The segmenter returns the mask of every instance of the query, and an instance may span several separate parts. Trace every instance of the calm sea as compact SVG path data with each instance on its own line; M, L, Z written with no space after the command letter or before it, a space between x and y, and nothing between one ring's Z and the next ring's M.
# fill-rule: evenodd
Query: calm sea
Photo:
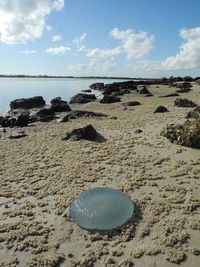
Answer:
M26 98L36 96L42 96L46 102L48 104L52 98L59 96L68 101L71 97L85 89L88 89L91 84L97 82L111 83L118 80L112 80L108 79L104 80L100 79L92 79L60 78L4 78L0 78L0 115L4 115L9 109L9 103L13 100L19 98ZM94 90L95 95L99 98L101 97L101 93Z

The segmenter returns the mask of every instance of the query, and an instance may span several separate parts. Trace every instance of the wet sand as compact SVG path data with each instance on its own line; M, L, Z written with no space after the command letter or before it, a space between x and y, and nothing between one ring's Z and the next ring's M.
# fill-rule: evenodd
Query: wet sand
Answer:
M15 129L10 129L5 133L1 132L0 145L0 249L0 266L40 267L45 266L86 266L100 266L175 267L179 262L183 266L195 267L200 266L200 180L200 150L179 146L171 143L164 137L160 135L161 130L169 123L180 123L186 121L185 116L193 108L180 108L174 106L174 100L178 97L159 98L159 96L175 92L176 88L164 86L150 86L149 90L153 93L154 97L147 97L137 94L133 94L123 98L122 102L110 104L101 104L97 102L74 106L79 109L104 113L109 117L97 118L82 118L63 123L39 123L22 129L27 133L27 137L16 140L9 140L8 135ZM98 186L109 187L123 191L132 199L136 206L135 214L131 221L122 229L103 234L91 233L80 228L71 221L68 215L67 209L74 198L83 191ZM91 124L107 141L100 143L83 140L79 141L61 141L65 133L75 128L81 127ZM195 85L192 92L181 94L181 98L188 98L200 105L200 86ZM133 107L126 107L122 104L130 100L139 101L142 105ZM159 105L163 105L171 112L163 113L153 113ZM142 133L134 133L138 129L142 129Z

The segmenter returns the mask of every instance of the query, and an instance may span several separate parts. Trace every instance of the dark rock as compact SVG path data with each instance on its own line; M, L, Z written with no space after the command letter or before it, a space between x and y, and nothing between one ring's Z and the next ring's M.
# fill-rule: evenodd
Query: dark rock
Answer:
M147 94L146 93L145 97L152 97L154 95L151 93Z
M93 141L97 138L97 132L93 127L92 125L89 125L85 126L85 127L72 130L71 132L66 134L66 136L61 139L63 140L70 140L77 141L83 139Z
M93 92L92 91L91 89L85 89L87 90L82 90L82 92L89 93Z
M185 76L184 78L183 76L183 81L188 82L193 82L193 78L190 76Z
M167 95L161 96L159 96L160 98L165 97L172 97L179 96L179 94L177 93L172 93Z
M104 90L102 94L105 95L110 95L115 93L116 95L118 92L118 96L119 94L122 95L124 94L121 92L119 87L115 84L108 84L107 86L106 84Z
M191 89L189 88L181 88L175 91L178 93L187 93L191 91Z
M112 92L110 96L117 96L115 97L120 96L124 95L124 92L120 91L116 92ZM107 94L102 93L105 95ZM108 93L108 95L109 95L109 94Z
M88 94L80 93L72 97L69 103L71 104L74 103L86 103L91 102L96 100L96 96L93 94Z
M124 94L130 94L132 92L128 89L123 89L121 92Z
M43 122L47 122L52 121L55 117L54 118L54 113L51 109L47 108L41 108L43 109L38 109L31 112L29 116L30 117L30 121L33 122L39 121Z
M104 89L104 83L95 83L89 86L91 87L89 88L93 89L100 90Z
M136 90L137 88L135 81L128 81L124 82L114 82L110 84L106 84L99 89L103 91L102 94L105 95L116 95L114 96L128 94L133 90ZM96 86L93 86L93 89L96 89Z
M153 112L156 113L160 113L169 112L166 107L162 106L160 106Z
M138 129L133 132L138 134L144 132L140 129Z
M138 92L141 94L151 94L149 91L146 86L142 86L144 87Z
M4 126L5 118L3 116L0 116L0 126L6 127Z
M19 132L14 132L10 134L9 139L17 139L22 138L28 136L24 133L26 132L21 131Z
M59 104L60 102L61 100L62 102L62 98L60 97L57 97L53 98L50 102L50 104Z
M12 110L15 109L24 109L39 108L45 105L45 102L42 96L34 96L36 97L28 98L17 99L10 102L10 107Z
M181 83L179 87L182 88L189 88L193 87L191 83L189 82L185 82Z
M15 111L10 110L6 115L5 118L1 117L0 121L0 125L3 127L24 127L28 125L29 121L29 113L22 113Z
M16 119L15 126L20 127L24 127L28 125L29 121L29 115L25 114L20 114L20 115L16 117Z
M194 119L200 118L200 107L196 107L193 111L191 111L187 114L186 118L196 118Z
M131 101L129 102L123 103L124 106L136 106L141 105L141 103L137 101Z
M186 121L184 124L180 125L176 125L172 124L167 126L167 128L162 131L161 134L170 140L170 142L182 145L183 146L193 147L196 148L200 148L200 120L198 119L196 119L192 121Z
M54 112L62 112L71 111L71 110L70 106L69 106L67 101L62 100L60 97L57 97L53 99L49 102L51 103L50 109Z
M104 103L102 104L109 103L120 102L121 101L120 98L116 97L117 96L104 95L103 99L100 100L100 103Z
M174 106L181 107L195 107L198 105L192 101L187 99L177 98L174 102Z
M89 111L74 110L70 112L66 115L57 121L62 122L68 122L70 120L79 118L84 117L107 117L107 115L101 113L97 113Z

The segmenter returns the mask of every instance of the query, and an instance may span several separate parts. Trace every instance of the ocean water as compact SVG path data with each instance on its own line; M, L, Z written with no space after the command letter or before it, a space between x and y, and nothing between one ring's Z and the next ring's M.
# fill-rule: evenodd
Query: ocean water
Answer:
M0 115L4 115L9 109L9 104L12 100L20 98L26 98L36 96L42 96L46 102L48 104L52 98L60 96L65 100L69 101L71 97L78 93L82 90L88 89L91 84L97 82L111 83L118 80L114 80L106 79L105 80L99 79L87 79L65 78L0 78ZM93 91L97 97L97 98L101 98L101 93L97 91Z

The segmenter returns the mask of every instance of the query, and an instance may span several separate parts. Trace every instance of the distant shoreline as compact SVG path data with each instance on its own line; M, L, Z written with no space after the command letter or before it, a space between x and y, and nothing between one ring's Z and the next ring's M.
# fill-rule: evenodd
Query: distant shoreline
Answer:
M1 73L0 78L62 78L79 79L110 79L127 80L158 80L155 78L140 78L122 77L113 77L91 76L82 76L78 77L74 76L65 76L47 75L11 75L6 75L2 74Z

